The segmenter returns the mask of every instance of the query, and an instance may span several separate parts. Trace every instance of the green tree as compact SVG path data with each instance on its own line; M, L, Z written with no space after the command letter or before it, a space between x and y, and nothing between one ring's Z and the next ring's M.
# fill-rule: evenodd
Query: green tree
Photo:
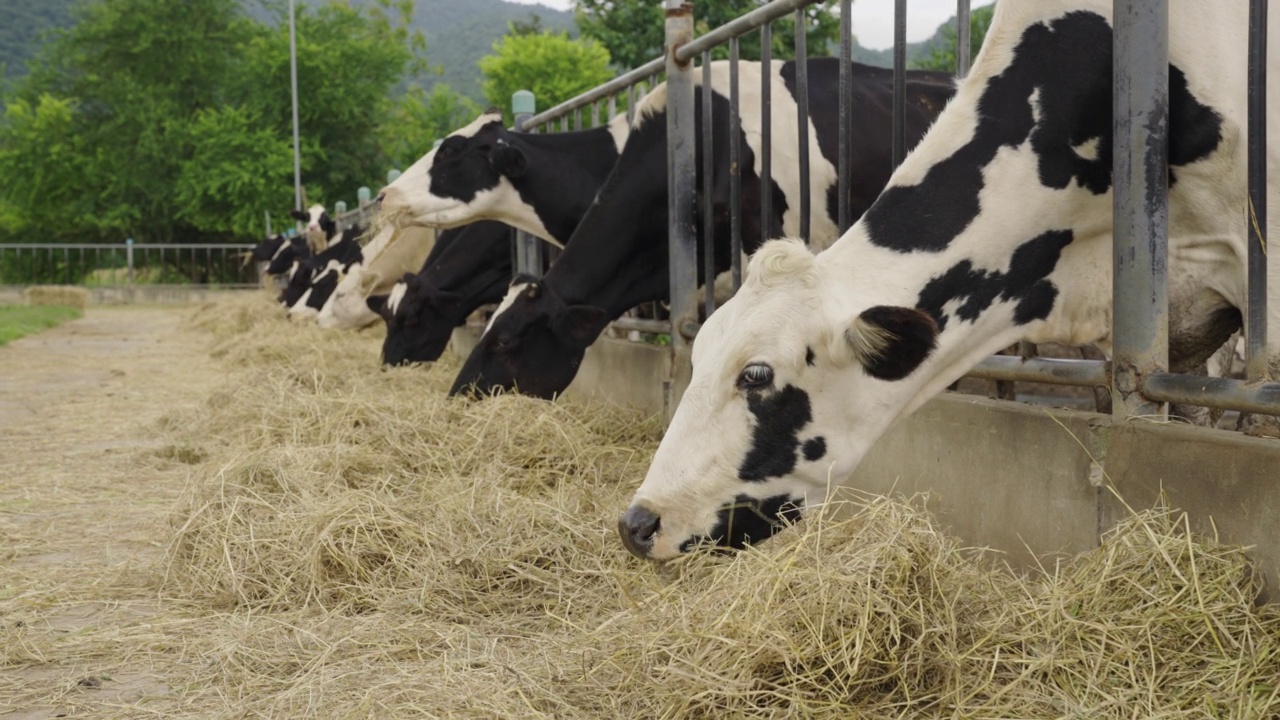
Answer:
M435 142L475 119L481 110L474 101L457 93L448 84L436 84L429 93L416 86L412 88L396 102L387 121L382 124L380 144L392 167L406 168L432 148Z
M264 209L278 213L292 206L292 153L287 22L261 25L244 14L241 0L98 0L78 6L75 26L51 39L23 79L4 97L10 108L0 119L0 236L12 238L36 228L48 239L117 240L127 235L146 242L221 240L257 231ZM298 16L300 107L304 176L310 200L329 201L354 196L359 185L375 185L389 166L383 124L393 118L392 91L420 67L421 39L406 30L411 0L378 0L359 10L337 1L314 8L301 7Z
M956 67L956 51L958 40L956 26L956 19L952 18L948 23L941 28L941 42L915 58L910 63L911 69L945 71L954 71ZM974 9L970 15L970 58L972 59L981 47L991 23L994 11L994 5Z
M529 35L508 35L493 45L494 54L481 59L479 65L484 77L483 89L486 100L493 106L502 109L506 120L511 121L510 105L512 93L525 88L533 92L540 108L550 108L612 78L609 52L600 44L591 40L574 40L564 33L542 33Z
M575 0L576 21L583 37L595 39L607 48L614 62L621 68L634 68L662 55L665 41L663 4L649 0ZM839 41L839 18L830 11L835 0L827 0L805 8L806 40L811 55L825 55L827 46ZM702 34L765 4L768 0L699 0L695 4L695 34ZM791 16L773 23L772 53L773 59L792 59L795 54L795 26ZM752 32L740 39L740 58L757 61L760 57L760 32ZM717 58L727 57L727 47L721 47L712 54Z

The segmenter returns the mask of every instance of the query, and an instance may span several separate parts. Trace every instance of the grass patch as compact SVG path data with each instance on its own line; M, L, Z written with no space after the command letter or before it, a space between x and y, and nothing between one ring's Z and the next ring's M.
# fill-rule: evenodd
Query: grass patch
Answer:
M59 306L0 305L0 345L4 345L12 341L82 316L82 312L76 308Z

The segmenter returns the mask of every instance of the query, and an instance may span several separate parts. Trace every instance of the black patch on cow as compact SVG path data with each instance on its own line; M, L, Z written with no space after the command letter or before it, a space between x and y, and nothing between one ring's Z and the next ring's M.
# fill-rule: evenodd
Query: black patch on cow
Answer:
M861 321L882 331L889 342L877 356L863 359L863 367L868 374L880 380L897 381L909 376L926 360L935 348L939 330L932 316L920 309L889 306L875 306L861 313L859 317Z
M805 442L803 446L803 452L805 460L811 462L815 462L825 456L826 452L826 445L824 437L815 437Z
M801 517L803 503L786 495L778 495L763 499L758 499L743 495L737 495L732 503L720 509L716 524L707 536L699 536L681 543L680 552L686 552L698 544L711 540L718 546L739 549L770 537L786 525L798 521Z
M807 346L806 349L805 361L806 365L811 367L815 365L816 356L812 348Z
M867 229L872 243L899 252L941 252L975 220L981 211L979 196L984 187L983 171L1002 147L1017 148L1029 140L1038 160L1039 180L1046 187L1064 190L1073 184L1098 195L1110 190L1112 158L1112 28L1102 16L1077 10L1047 24L1038 22L1024 30L1010 66L988 82L978 103L978 123L971 140L952 155L933 164L918 185L889 187L866 213ZM1206 157L1216 148L1221 137L1221 117L1200 103L1188 91L1184 74L1170 66L1170 164L1179 165ZM1096 157L1086 158L1075 149L1096 139ZM1037 99L1039 122L1033 114L1032 94Z
M793 471L797 462L797 452L800 446L798 435L802 428L812 420L812 411L808 394L802 389L789 385L776 392L763 391L748 393L747 400L749 410L756 418L751 447L741 464L738 473L740 479L747 481L762 481L775 477L782 477Z
M1008 302L1017 302L1014 312L1014 323L1020 325L1046 318L1052 309L1058 293L1057 288L1046 278L1054 271L1062 250L1073 240L1073 233L1067 229L1047 232L1025 243L1014 252L1007 272L976 269L970 260L961 261L944 273L931 279L921 291L917 306L934 318L940 330L945 329L950 318L943 307L952 300L963 300L954 313L960 320L973 322L997 299Z

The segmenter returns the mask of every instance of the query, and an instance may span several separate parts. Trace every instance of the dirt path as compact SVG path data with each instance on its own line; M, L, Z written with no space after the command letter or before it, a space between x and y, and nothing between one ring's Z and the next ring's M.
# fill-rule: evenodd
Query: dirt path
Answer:
M186 477L185 465L167 458L159 422L165 414L201 403L227 376L220 364L207 355L208 335L184 329L186 308L91 308L84 318L0 348L0 570L0 718L119 717L122 703L167 689L141 660L105 663L99 653L77 652L83 638L117 631L123 625L145 623L156 604L143 583L130 583L125 579L151 565L161 552L157 527L171 510ZM119 587L120 592L102 593L105 586Z

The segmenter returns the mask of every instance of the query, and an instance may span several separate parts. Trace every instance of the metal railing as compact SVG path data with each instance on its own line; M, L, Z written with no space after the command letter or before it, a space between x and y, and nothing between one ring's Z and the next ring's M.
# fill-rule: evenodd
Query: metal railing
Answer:
M0 285L63 284L96 287L121 287L137 285L178 285L237 288L259 286L258 266L248 260L247 253L254 246L239 244L154 244L129 242L112 244L0 244Z
M1167 144L1149 132L1167 136L1168 0L1114 0L1115 189L1114 362L991 357L972 369L971 378L1109 388L1116 399L1112 411L1119 417L1159 415L1170 402L1280 415L1280 384L1268 383L1266 348L1266 167L1265 128L1266 0L1250 0L1249 67L1249 261L1248 306L1245 311L1247 377L1245 381L1168 373L1167 242ZM772 23L793 13L796 19L797 119L800 129L808 126L804 9L823 0L775 0L694 39L694 4L678 0L664 0L668 52L661 57L539 114L520 117L518 129L550 131L558 119L561 130L582 128L582 110L591 109L592 127L599 124L599 102L608 101L608 117L614 116L618 94L628 92L628 110L634 108L638 82L652 84L666 72L670 233L670 307L688 308L696 290L695 133L701 131L703 146L709 148L716 130L709 121L695 128L693 73L701 71L703 84L709 84L711 50L727 44L730 67L730 239L734 287L740 285L742 244L738 65L740 37L751 32L760 32L762 66L771 62ZM852 224L848 204L851 85L851 0L840 0L839 194L838 226L841 234ZM907 0L895 0L893 151L895 166L905 154L905 39ZM767 72L760 86L761 123L760 180L765 188L772 182L771 89ZM957 0L957 76L964 77L969 71L970 1ZM674 328L664 321L621 319L614 326L670 333L676 349L690 342L698 327ZM802 236L809 239L808 141L802 132L799 149ZM703 206L704 277L714 277L714 219L710 202ZM535 249L527 251L522 270L536 273L542 266ZM771 195L761 196L762 227L770 228ZM709 184L714 168L711 153L704 153L702 175ZM702 112L710 118L711 96L704 92ZM714 293L705 294L706 313L715 310Z

